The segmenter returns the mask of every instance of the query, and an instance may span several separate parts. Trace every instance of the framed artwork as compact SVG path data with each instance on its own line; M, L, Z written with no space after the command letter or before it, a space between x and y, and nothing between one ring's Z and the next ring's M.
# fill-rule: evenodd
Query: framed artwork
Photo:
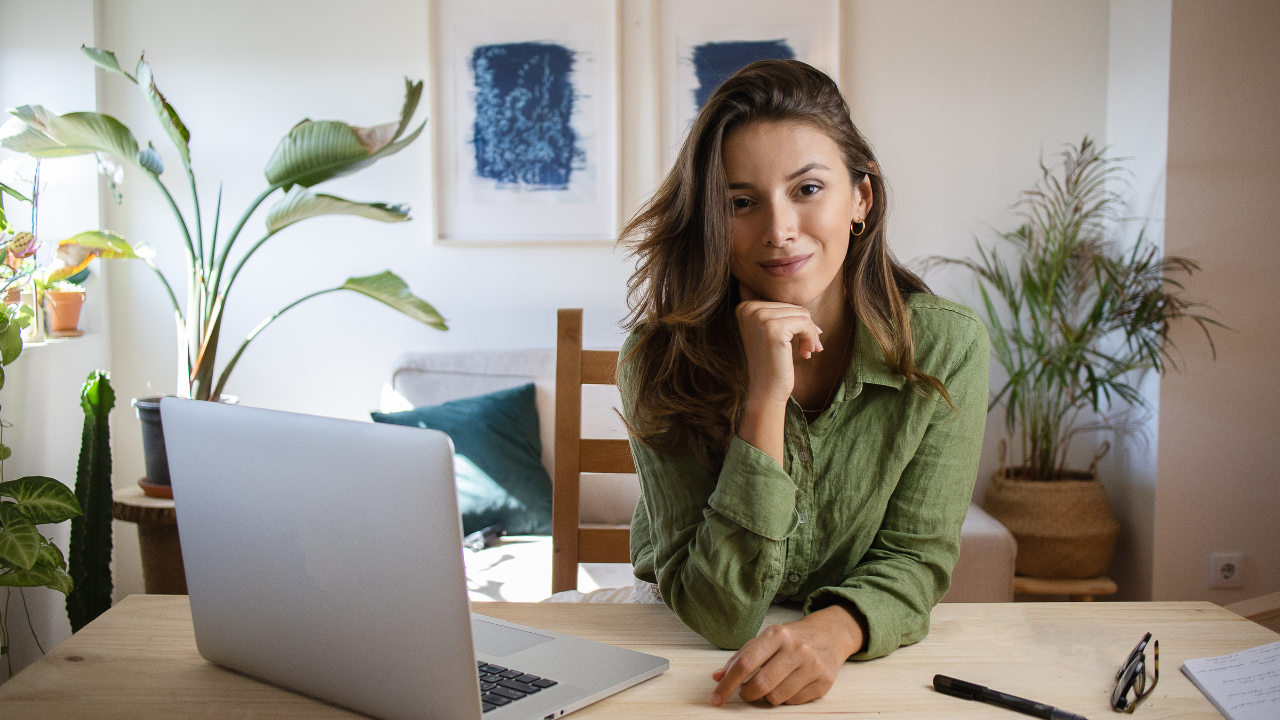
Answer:
M618 231L618 0L492 0L482 3L459 0L437 0L433 3L432 26L435 157L436 236L438 241L477 243L541 241L614 241Z
M784 4L771 0L660 0L658 25L661 84L661 142L664 153L663 171L670 168L697 112L720 84L743 66L761 59L799 59L822 70L835 79L839 79L840 15L839 0L792 0Z

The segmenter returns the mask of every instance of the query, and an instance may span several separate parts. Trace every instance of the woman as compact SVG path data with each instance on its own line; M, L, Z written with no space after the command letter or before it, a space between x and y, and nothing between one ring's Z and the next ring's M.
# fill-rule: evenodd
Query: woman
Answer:
M845 660L877 658L927 635L930 610L947 590L975 477L985 418L988 384L988 339L971 310L931 295L923 282L892 259L885 240L886 188L866 141L861 137L835 84L821 72L798 61L764 61L749 65L724 83L701 110L668 178L625 231L639 261L629 291L631 333L621 355L619 380L643 492L631 529L631 553L637 579L651 583L684 622L717 646L739 650L714 677L713 705L722 704L737 690L744 700L799 704L826 694ZM806 617L756 634L773 602L799 603Z

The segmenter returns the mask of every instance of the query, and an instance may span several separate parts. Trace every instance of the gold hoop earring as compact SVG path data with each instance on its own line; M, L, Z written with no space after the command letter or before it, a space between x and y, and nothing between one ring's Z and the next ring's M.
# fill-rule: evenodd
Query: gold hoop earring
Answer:
M851 221L850 226L850 231L853 236L858 236L862 235L866 228L866 224L865 221L859 221L857 222ZM853 229L854 224L859 225L859 229L855 232Z

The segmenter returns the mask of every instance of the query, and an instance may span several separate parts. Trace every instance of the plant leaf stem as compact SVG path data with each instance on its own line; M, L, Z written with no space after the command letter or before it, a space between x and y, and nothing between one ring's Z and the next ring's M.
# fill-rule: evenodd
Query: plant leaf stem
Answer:
M220 289L221 277L231 248L243 227L262 202L271 194L281 187L277 184L270 185L252 201L227 238L224 246L218 258L216 267L212 269L213 273L210 284L212 291L209 302L212 306L213 298L223 293Z
M338 291L345 288L338 287L318 291L307 295L291 303L264 320L249 333L220 375L211 396L216 398L220 396L232 370L251 341L264 329L283 314L297 305L309 299L325 294Z
M203 228L196 180L194 176L194 172L189 165L186 168L192 196L195 219L196 235L196 246L195 253L198 265L201 269L202 276L207 265L204 259Z
M20 598L22 599L25 614L29 629L30 630L39 650L42 655L45 653L41 644L30 617L29 610L25 597L25 593L22 587L19 587Z
M208 267L212 267L216 256L217 235L219 227L220 215L222 200L223 185L220 182L214 220L211 236L210 245L207 262Z

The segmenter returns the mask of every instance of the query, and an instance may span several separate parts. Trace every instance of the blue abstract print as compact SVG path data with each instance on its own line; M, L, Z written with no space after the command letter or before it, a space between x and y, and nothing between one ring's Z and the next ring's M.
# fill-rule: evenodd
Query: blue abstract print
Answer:
M576 94L570 77L575 55L568 48L552 43L524 42L481 46L474 48L470 63L476 89L473 143L477 176L497 181L499 186L514 186L537 190L567 190L573 169L585 156L571 122Z
M795 59L795 53L784 39L766 41L742 41L712 42L695 46L692 58L699 86L694 92L697 109L701 109L716 88L741 68L753 62L766 59Z

